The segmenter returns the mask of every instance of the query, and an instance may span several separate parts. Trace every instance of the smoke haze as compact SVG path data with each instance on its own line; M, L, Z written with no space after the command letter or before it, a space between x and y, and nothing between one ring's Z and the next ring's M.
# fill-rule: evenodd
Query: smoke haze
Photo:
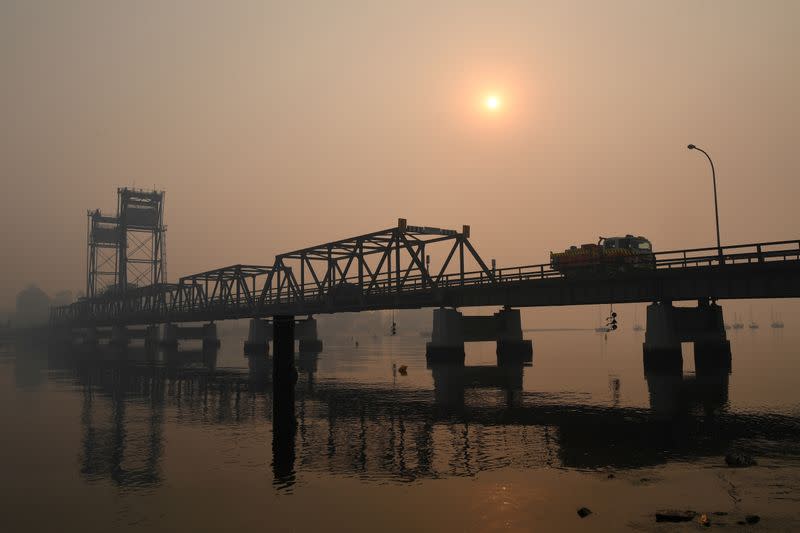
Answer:
M691 141L708 150L717 166L723 244L794 238L800 215L794 205L800 189L795 141L800 137L800 53L795 32L800 9L797 2L434 2L157 2L5 0L0 6L0 112L4 126L0 139L2 275L0 279L0 307L12 309L18 292L34 281L51 295L63 289L85 290L86 209L99 207L113 213L117 186L133 185L166 190L168 279L234 263L270 264L275 253L393 226L399 216L414 224L457 228L470 223L473 243L484 258L496 258L498 267L548 261L548 252L611 234L635 233L649 237L657 250L714 244L713 199L708 161L685 147ZM503 95L503 111L489 118L479 102L489 90Z

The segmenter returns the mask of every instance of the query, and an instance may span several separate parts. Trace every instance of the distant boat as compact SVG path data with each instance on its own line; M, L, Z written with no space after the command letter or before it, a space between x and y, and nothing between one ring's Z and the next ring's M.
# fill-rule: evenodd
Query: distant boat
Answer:
M734 317L734 321L732 325L732 328L737 330L739 329L743 329L744 325L739 319L737 314L735 312Z
M780 318L779 314L774 314L771 310L772 320L770 326L771 328L776 329L780 329L784 328L784 324Z
M729 324L724 324L724 328L727 330L730 330L731 329L731 325Z
M596 327L594 331L598 333L607 333L612 331L612 329L608 327L600 326L602 327Z
M752 308L751 306L750 313L750 320L748 326L751 330L759 329L759 325L753 320L752 315Z

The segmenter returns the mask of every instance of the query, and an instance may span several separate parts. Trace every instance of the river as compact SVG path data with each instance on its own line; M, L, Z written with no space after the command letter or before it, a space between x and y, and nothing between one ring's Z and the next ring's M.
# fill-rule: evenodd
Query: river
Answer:
M695 374L690 345L684 348L684 375L645 375L642 365L642 332L542 331L525 333L534 340L533 364L497 367L493 343L468 344L465 366L427 366L422 336L375 336L326 338L322 354L299 354L294 419L273 424L270 358L244 358L241 336L223 337L220 350L204 351L187 343L178 353L151 355L133 345L123 355L109 348L90 353L37 347L28 342L0 348L0 455L3 467L0 507L4 531L410 531L594 531L695 529L704 513L713 527L749 528L737 523L757 514L759 530L800 530L800 380L797 332L767 329L730 331L733 370ZM661 509L694 510L698 518L684 524L656 523L654 514ZM752 455L759 464L748 468L728 468L723 457L732 452ZM576 511L583 506L593 511L584 519Z

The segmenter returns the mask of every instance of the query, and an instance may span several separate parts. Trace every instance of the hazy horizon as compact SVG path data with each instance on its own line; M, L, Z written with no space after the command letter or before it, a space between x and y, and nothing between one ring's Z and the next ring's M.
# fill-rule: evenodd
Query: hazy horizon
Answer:
M3 77L0 107L6 125L0 144L3 275L0 281L0 308L13 308L16 293L33 282L49 293L85 288L86 209L113 211L119 185L166 190L168 279L235 263L270 264L276 253L394 226L399 216L414 224L456 228L471 224L473 243L484 258L496 258L498 267L547 262L549 251L596 239L598 235L634 233L649 237L657 250L713 245L715 236L710 169L702 155L685 149L690 141L708 150L717 166L722 244L792 239L800 216L792 204L800 191L794 143L799 133L800 53L795 34L800 7L797 2L569 2L549 3L405 2L390 6L358 2L296 2L289 6L268 2L55 2L7 0L0 5L0 67ZM500 95L502 107L490 114L481 104L488 94Z

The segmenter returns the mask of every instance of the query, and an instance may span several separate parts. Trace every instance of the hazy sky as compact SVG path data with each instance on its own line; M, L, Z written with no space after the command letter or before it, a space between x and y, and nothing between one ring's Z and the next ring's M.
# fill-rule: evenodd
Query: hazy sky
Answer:
M165 189L169 278L234 263L270 264L275 253L392 226L403 216L412 224L454 227L471 224L473 242L485 258L496 257L499 266L545 262L549 251L611 234L637 233L650 237L656 249L712 245L714 240L713 198L708 164L701 154L685 150L690 141L709 150L717 166L723 244L798 238L800 46L797 36L800 1L443 2L85 1L0 0L0 174L2 178L0 308L12 306L14 294L28 282L39 282L45 290L84 289L87 208L114 210L118 185ZM490 114L480 104L489 92L499 95L502 109Z

